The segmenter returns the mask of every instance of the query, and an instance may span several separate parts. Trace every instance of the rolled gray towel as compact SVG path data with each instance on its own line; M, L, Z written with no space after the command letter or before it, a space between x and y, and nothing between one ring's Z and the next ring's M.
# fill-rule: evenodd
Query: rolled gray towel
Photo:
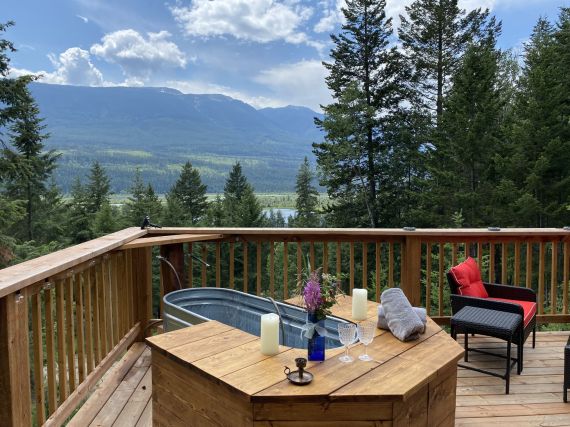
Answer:
M424 329L424 325L418 316L414 311L413 308L401 289L397 288L391 288L384 291L381 296L382 303L389 329L393 335L402 341L408 341L417 339Z
M388 323L386 319L385 312L381 303L378 307L378 320L377 327L385 330L389 330ZM421 307L413 307L413 309L416 314L420 319L424 325L424 329L421 333L425 332L425 328L427 323L427 313L425 308Z

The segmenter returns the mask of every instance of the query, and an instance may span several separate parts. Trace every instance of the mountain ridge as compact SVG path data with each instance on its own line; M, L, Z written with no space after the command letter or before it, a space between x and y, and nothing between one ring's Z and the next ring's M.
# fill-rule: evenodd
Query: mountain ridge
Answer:
M240 161L247 176L259 192L293 191L296 172L305 155L312 158L311 143L322 140L322 133L314 124L314 117L323 118L320 114L305 107L292 106L256 109L243 101L219 94L184 94L177 90L164 87L91 87L32 83L31 89L51 137L46 142L47 149L56 149L62 153L55 181L68 193L74 177L84 178L91 163L98 159L111 175L114 193L127 192L136 168L140 169L144 179L152 183L158 193L165 193L178 177L180 167L189 159L199 170L210 192L222 191L226 175L235 161Z

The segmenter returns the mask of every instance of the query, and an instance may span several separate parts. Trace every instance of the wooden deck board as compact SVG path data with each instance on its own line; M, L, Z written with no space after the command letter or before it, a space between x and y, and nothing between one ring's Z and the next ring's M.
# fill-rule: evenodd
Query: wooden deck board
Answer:
M513 426L570 426L570 403L564 404L562 400L563 362L563 348L568 338L569 332L550 332L537 334L537 349L532 349L529 339L525 348L525 365L522 375L518 376L513 368L511 379L511 394L504 395L504 380L459 368L456 409L456 426L503 426L509 424ZM129 372L110 394L108 402L121 401L117 404L104 406L97 415L97 420L115 420L113 425L147 427L152 425L151 374L148 368L142 376L139 371L148 367L148 351L144 351ZM469 359L477 364L482 363L485 367L495 369L499 372L503 369L503 361L484 355L472 354ZM471 344L478 347L492 348L502 352L503 346L499 340L477 336L469 339ZM133 386L133 377L139 377L137 384ZM130 371L137 371L136 375Z

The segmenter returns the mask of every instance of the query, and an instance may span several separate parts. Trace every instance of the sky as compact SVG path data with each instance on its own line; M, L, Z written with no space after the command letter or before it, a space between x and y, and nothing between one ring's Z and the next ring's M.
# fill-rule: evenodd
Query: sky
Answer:
M332 101L324 80L326 73L321 61L328 61L331 47L330 34L339 32L342 21L341 8L345 0L48 0L0 0L0 22L11 20L17 23L3 35L13 42L19 51L11 55L11 76L27 73L41 73L45 83L97 86L154 86L175 88L185 93L220 93L246 102L257 108L297 105L319 110L319 105ZM570 6L570 0L460 0L460 6L469 10L478 7L489 8L503 24L503 32L499 40L499 47L521 50L538 18L543 16L555 23L559 7ZM387 13L394 18L395 27L410 0L387 0Z

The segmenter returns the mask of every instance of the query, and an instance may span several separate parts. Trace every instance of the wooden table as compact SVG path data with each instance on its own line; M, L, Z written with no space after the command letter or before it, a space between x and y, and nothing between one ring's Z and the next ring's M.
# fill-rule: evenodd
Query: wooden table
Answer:
M427 328L420 340L407 343L400 342L389 332L377 330L373 343L368 346L368 354L375 359L371 362L356 361L346 365L337 359L344 349L327 350L325 362L319 363L309 362L307 368L315 377L311 384L301 387L290 384L283 372L284 366L295 367L295 357L306 357L306 350L282 347L276 356L262 356L258 337L215 321L209 322L146 339L152 350L153 422L155 426L230 426L278 427L303 426L309 427L419 426L454 425L457 361L463 356L463 349L444 331L429 318ZM339 317L351 318L351 297L343 297L333 311ZM376 320L376 303L369 303L369 318ZM360 344L351 349L351 354L357 356L362 350Z

